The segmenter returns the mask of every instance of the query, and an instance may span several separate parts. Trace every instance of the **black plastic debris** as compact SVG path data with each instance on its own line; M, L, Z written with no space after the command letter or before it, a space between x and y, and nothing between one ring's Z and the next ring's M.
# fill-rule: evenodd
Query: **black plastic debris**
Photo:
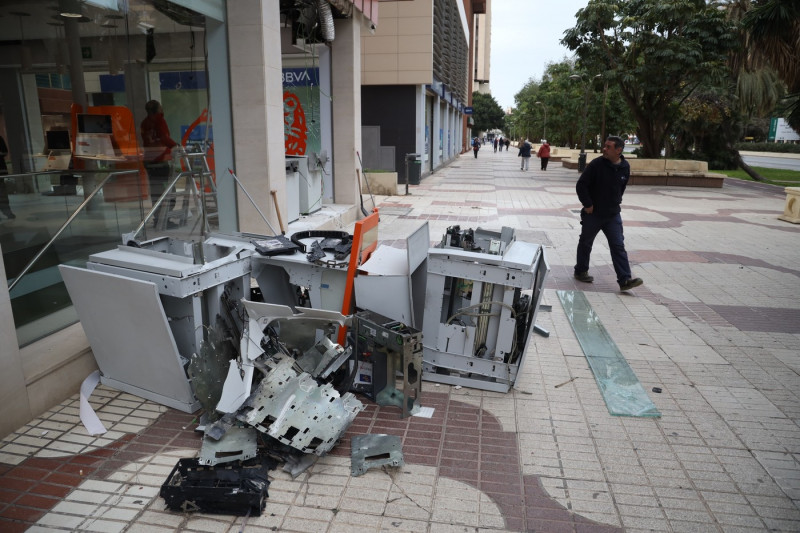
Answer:
M188 458L180 459L161 488L159 493L164 499L168 508L177 511L214 513L238 515L260 515L265 508L269 485L268 471L276 467L278 463L270 458L261 456L248 461L222 464L211 466L200 465L197 458Z

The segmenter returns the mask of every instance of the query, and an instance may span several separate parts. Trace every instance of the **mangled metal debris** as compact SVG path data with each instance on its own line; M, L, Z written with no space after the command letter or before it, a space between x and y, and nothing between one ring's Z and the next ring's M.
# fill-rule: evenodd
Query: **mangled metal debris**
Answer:
M356 374L352 389L363 394L382 406L396 406L401 409L403 418L420 411L419 401L421 394L421 380L423 352L422 333L400 322L369 311L362 311L354 315L355 329L354 343ZM402 381L402 389L396 386L398 375Z
M198 459L180 459L161 488L159 493L164 499L167 507L173 510L187 512L193 511L241 515L250 514L260 515L265 506L269 485L268 472L277 465L276 461L268 457L259 457L246 462L240 462L214 466L201 465Z
M217 410L225 414L221 420L206 429L206 437L218 440L237 424L251 427L303 452L323 455L331 449L364 406L351 392L340 394L331 383L317 382L328 377L348 359L350 352L328 339L349 320L341 314L329 311L307 310L297 313L285 306L246 301L243 304L249 318L242 337L241 361L231 363Z
M448 229L439 246L429 249L427 265L428 271L423 330L424 346L423 354L424 380L506 393L514 386L523 366L549 268L541 245L517 240L511 227L503 227L499 233L478 228L463 230L457 225Z
M280 461L285 463L284 469L295 477L312 465L316 459L332 449L364 406L350 391L341 394L330 381L333 374L350 358L351 348L346 349L330 340L340 328L349 325L350 319L338 313L308 309L295 313L289 307L242 300L242 306L248 316L243 328L238 357L229 361L227 375L221 389L217 391L216 416L207 417L200 457L196 459L181 459L160 492L171 509L242 513L249 509L261 513L268 483L264 466L272 468ZM199 365L194 375L199 378L208 374ZM204 379L204 388L210 388L210 380ZM222 371L210 373L221 377Z
M304 452L323 455L332 448L356 416L365 406L350 393L340 396L331 384L319 385L310 374L303 372L298 375L294 369L295 361L290 358L278 359L278 364L259 384L256 390L237 412L236 419L282 442Z
M243 461L254 458L257 454L257 434L255 429L249 428L232 427L225 433L223 438L219 440L209 439L204 439L201 448L199 459L199 464L211 466L223 463L237 461Z
M379 434L368 434L351 437L351 475L358 476L364 474L368 469L382 466L401 467L404 463L401 438L393 435Z

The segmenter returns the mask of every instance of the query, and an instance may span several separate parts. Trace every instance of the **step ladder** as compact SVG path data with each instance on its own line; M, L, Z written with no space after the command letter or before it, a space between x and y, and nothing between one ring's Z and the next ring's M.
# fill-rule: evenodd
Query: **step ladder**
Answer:
M211 225L208 221L215 220L214 226L218 227L219 223L218 211L217 190L213 174L209 167L206 152L188 153L184 151L179 151L174 158L174 171L179 171L171 180L172 186L163 199L162 208L166 210L166 215L159 217L156 229L161 230L187 227L190 219L195 219L189 232L194 232L202 220L204 224L204 232L211 231Z

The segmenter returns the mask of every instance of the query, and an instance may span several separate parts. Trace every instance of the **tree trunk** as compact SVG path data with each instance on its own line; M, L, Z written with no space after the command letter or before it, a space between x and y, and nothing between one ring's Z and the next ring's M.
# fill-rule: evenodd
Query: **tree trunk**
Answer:
M757 172L751 167L744 162L738 150L734 150L736 156L736 160L739 167L743 170L755 181L763 182L767 180Z

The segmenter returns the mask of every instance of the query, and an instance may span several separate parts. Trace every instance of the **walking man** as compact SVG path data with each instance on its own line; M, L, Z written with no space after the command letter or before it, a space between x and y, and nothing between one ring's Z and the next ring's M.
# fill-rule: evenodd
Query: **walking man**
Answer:
M520 144L519 148L518 157L521 157L521 170L526 172L529 168L529 163L531 156L532 146L527 139Z
M601 230L606 237L609 245L613 265L621 291L626 291L642 285L643 281L639 278L632 278L628 257L625 249L620 205L630 174L630 166L622 154L625 142L618 136L609 136L602 147L602 157L595 159L588 164L576 184L577 195L583 207L580 214L582 227L577 249L577 260L574 270L574 278L583 282L592 282L594 278L588 273L590 257L594 240Z

